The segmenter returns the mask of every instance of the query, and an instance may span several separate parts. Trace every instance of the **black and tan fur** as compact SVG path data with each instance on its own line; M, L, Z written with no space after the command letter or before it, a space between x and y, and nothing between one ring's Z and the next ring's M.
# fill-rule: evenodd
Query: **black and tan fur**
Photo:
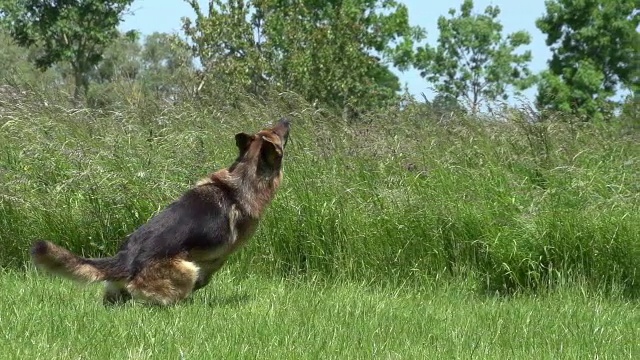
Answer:
M123 303L132 298L160 305L174 304L186 298L193 292L208 284L213 274L221 268L230 254L237 250L251 238L265 209L272 199L282 179L282 161L290 127L289 120L282 119L274 126L252 135L240 133L234 137L240 154L229 168L219 170L201 181L131 234L113 257L101 258L84 258L48 241L38 241L33 244L31 250L32 259L37 266L58 275L84 282L105 281L104 304Z

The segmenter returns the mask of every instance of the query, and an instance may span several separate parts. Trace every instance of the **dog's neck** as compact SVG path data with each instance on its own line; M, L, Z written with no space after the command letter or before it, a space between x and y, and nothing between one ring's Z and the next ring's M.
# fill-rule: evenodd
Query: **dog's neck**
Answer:
M278 187L282 179L282 170L275 176L259 176L255 171L246 166L236 166L231 173L228 169L223 169L216 172L210 176L209 180L214 183L218 183L228 188L231 194L236 200L238 205L244 213L253 218L260 218L266 208L273 198Z

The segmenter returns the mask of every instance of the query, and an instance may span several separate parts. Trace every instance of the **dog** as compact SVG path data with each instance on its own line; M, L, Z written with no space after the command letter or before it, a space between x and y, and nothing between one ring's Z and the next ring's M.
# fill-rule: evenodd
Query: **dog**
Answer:
M246 244L253 235L266 208L274 197L283 177L282 161L290 130L290 120L283 118L276 124L253 135L242 132L234 135L239 154L232 165L216 172L202 180L128 236L114 256L102 258L87 258L81 257L49 241L39 240L32 244L30 254L36 267L57 275L81 282L105 282L103 301L105 305L122 304L131 299L162 306L173 305L189 297L192 293L208 284L215 273L224 265L230 255Z

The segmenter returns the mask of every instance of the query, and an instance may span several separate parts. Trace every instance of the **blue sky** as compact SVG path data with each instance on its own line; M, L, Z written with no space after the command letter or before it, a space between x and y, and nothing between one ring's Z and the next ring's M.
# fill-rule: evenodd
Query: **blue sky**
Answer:
M520 30L527 30L532 36L532 43L528 46L534 55L530 67L533 72L538 72L544 69L550 54L543 35L535 26L535 20L545 12L544 0L529 0L525 1L503 0L474 0L475 12L482 12L489 5L498 5L501 10L500 20L504 27L504 34ZM182 0L134 0L131 9L134 15L128 15L120 28L126 30L135 29L141 31L145 35L155 31L164 32L180 31L180 20L182 16L192 17L194 13L188 4ZM450 8L458 9L463 0L444 0L438 1L416 0L402 0L409 10L411 24L421 26L427 30L427 42L434 44L438 38L437 21L439 16L446 15ZM428 88L429 84L419 76L417 71L410 70L404 73L397 73L402 83L408 86L410 93L417 95L423 92L430 98L433 94ZM535 89L531 89L524 95L532 101L535 94ZM208 0L198 0L203 9L207 9Z

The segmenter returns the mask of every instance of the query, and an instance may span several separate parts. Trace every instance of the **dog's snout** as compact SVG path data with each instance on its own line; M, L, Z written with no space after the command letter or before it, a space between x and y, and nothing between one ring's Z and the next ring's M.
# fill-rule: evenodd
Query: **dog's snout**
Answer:
M288 118L281 118L280 120L280 124L281 124L288 129L290 128L291 122Z
M289 119L283 117L280 120L277 124L273 129L274 132L279 136L280 136L283 141L283 144L286 145L289 135L291 123Z

